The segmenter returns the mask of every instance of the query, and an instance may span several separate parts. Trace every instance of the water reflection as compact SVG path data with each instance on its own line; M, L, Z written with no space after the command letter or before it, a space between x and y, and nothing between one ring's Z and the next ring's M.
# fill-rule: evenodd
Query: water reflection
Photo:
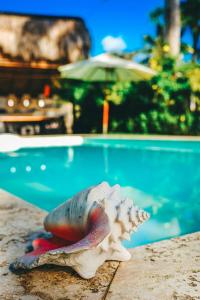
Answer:
M22 150L8 154L4 154L0 155L0 187L1 187L45 209L49 210L70 197L79 190L98 183L105 180L112 184L118 183L124 187L124 193L134 198L137 205L144 208L151 213L152 217L134 236L133 241L125 243L129 247L149 242L156 241L161 239L195 231L200 230L200 153L188 151L158 151L143 149L136 149L129 147L104 147L102 143L102 146L94 147L89 146L52 148Z

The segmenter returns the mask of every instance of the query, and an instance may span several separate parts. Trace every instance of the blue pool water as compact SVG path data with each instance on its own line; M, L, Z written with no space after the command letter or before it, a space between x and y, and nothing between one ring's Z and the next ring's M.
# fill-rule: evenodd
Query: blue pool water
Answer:
M124 193L132 197L138 206L144 208L151 213L151 219L139 229L130 242L125 242L126 247L131 247L200 230L200 142L132 140L90 139L85 139L83 146L67 147L24 149L14 152L0 154L0 187L46 210L50 210L80 190L103 181L107 181L112 185L118 183L124 188Z

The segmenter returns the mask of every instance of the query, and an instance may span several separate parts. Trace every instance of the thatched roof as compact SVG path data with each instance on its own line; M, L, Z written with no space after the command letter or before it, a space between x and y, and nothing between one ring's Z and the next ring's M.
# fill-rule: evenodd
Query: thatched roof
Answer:
M79 18L64 18L41 16L13 15L0 14L0 65L8 61L12 63L22 62L26 64L33 64L38 62L49 65L54 64L64 64L70 62L74 62L83 58L87 58L89 53L90 45L90 36L83 20Z

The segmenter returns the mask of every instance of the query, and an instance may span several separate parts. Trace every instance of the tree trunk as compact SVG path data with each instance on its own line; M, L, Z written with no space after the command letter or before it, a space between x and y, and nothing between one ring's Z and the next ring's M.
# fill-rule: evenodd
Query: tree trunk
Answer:
M169 51L172 56L178 56L180 52L180 46L181 26L180 7L180 0L165 0L165 22L166 26L165 31L165 39L166 41L169 45L170 49Z

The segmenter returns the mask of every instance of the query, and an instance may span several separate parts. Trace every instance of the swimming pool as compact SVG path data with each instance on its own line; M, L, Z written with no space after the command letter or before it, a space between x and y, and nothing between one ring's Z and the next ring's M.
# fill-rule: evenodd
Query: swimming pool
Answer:
M126 247L131 247L200 230L200 142L184 141L140 140L132 140L85 138L83 145L66 147L32 148L4 153L0 153L0 187L46 210L50 210L80 190L103 181L107 181L111 184L119 183L124 189L124 193L132 197L138 206L144 208L151 213L151 219L141 227L129 242L125 242Z

